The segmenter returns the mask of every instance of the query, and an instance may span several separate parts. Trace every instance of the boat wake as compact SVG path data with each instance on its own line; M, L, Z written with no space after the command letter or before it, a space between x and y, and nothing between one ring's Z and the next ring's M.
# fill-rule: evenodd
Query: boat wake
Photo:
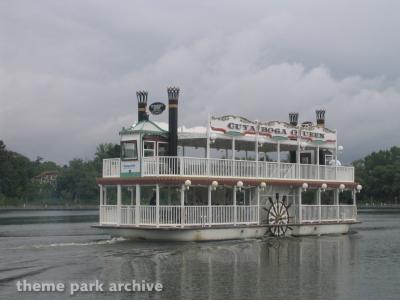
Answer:
M61 243L41 244L34 245L28 246L22 246L14 249L25 249L29 248L40 249L44 248L63 247L86 246L114 244L120 242L124 241L127 239L120 237L116 238L113 238L105 240L99 240L87 242L75 242Z

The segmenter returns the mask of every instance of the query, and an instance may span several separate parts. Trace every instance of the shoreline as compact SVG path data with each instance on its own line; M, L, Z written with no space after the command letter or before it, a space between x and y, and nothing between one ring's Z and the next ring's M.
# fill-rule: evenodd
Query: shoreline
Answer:
M79 205L75 206L29 206L25 207L15 206L8 206L0 207L0 211L76 211L95 210L99 210L99 206L97 205Z

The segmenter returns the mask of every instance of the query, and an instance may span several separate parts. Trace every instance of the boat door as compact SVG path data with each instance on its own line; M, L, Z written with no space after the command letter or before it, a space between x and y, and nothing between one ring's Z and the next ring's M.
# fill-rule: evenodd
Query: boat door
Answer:
M300 156L300 163L303 164L313 164L314 162L314 151L310 150L303 150L305 151L301 151Z

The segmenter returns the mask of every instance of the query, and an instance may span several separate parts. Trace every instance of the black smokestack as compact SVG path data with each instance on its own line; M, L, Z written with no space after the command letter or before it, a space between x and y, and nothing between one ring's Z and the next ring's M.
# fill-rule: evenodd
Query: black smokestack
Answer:
M289 121L292 126L296 126L298 125L298 121L299 113L295 112L291 112L290 114L289 112ZM296 151L289 151L289 157L290 163L295 163L297 162L297 158Z
M147 91L137 91L136 96L137 94L138 104L138 122L144 121L149 119L149 117L146 111L147 107L147 103L148 93Z
M296 126L297 126L298 122L298 119L299 113L295 112L297 113L292 113L294 112L290 113L289 114L289 121L291 125Z
M316 116L317 126L319 126L324 127L325 125L325 110L316 110Z
M180 89L177 87L171 87L167 88L169 104L168 106L169 108L169 127L168 148L169 156L177 156L178 128L178 103L179 93Z

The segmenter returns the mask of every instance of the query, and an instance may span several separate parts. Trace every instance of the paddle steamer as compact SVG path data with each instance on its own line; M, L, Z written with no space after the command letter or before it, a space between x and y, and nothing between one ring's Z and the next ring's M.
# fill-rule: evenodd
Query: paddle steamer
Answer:
M299 113L289 113L289 121L254 121L238 116L229 115L217 117L210 115L205 126L190 128L178 127L178 110L179 88L172 87L167 89L168 101L168 125L150 120L147 106L148 94L145 90L137 92L138 106L138 121L131 126L120 131L121 156L117 158L103 159L103 176L97 180L100 191L100 217L98 227L107 230L112 235L138 239L189 241L259 238L267 234L278 236L287 235L297 236L347 233L350 225L357 222L356 194L363 188L354 181L354 167L340 165L338 156L344 148L337 143L337 131L325 127L325 110L316 110L316 122L298 122ZM159 101L148 106L152 117L162 113L166 106Z

